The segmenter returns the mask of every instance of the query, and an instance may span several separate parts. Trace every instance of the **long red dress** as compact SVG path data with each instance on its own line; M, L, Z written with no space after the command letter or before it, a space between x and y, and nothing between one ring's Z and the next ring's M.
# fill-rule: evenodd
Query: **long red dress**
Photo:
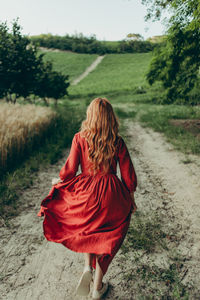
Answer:
M63 244L66 247L76 252L100 254L98 261L104 275L111 261L119 249L126 235L130 222L132 207L130 192L135 191L137 184L137 177L126 144L121 136L119 142L110 170L103 176L100 171L95 175L89 174L89 168L91 163L88 159L88 144L85 138L82 138L79 131L73 138L70 152L64 166L60 170L59 176L63 182L57 184L52 187L47 197L43 199L38 216L44 216L43 227L45 236L47 240ZM116 174L117 162L119 162L121 177L121 181ZM82 173L76 175L80 163ZM95 259L93 259L93 267L96 268Z

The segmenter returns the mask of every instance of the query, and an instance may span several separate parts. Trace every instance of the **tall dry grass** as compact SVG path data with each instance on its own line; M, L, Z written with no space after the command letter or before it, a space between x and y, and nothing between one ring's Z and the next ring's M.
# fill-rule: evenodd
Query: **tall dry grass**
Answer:
M45 133L52 123L56 118L56 113L47 107L42 107L29 104L23 105L17 104L4 103L0 103L0 163L1 169L6 169L10 162L20 158L24 154L27 148L31 148L34 142L43 138Z

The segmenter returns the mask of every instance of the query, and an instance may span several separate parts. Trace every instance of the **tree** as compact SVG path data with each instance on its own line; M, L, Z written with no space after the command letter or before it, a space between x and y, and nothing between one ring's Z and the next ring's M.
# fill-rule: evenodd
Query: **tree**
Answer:
M57 99L67 94L67 87L70 85L67 82L68 76L62 74L54 71L52 63L43 61L44 54L38 54L37 46L33 45L27 37L21 35L21 28L16 19L12 25L11 33L6 23L0 23L0 97L6 97L8 101L16 102L17 97L21 96L25 98L32 94L38 95L42 97L46 100L46 97L55 97L57 104Z
M147 78L150 84L151 84L160 79L166 91L166 101L173 102L179 98L188 101L191 90L193 89L198 79L198 75L200 64L200 4L199 0L156 0L152 1L148 0L141 1L148 6L148 13L146 18L160 19L163 10L168 9L172 15L168 21L167 36L162 46L155 50L154 56L150 66L149 72L147 74Z
M0 24L0 85L1 96L7 96L15 103L17 97L21 96L26 97L32 92L34 79L38 71L38 67L43 56L37 56L37 51L36 47L30 44L28 38L22 36L20 32L21 28L16 19L13 23L11 33L9 31L7 24L5 23ZM14 95L14 99L10 98L13 93Z
M7 78L8 77L7 73L3 72L8 68L9 54L9 52L10 38L8 34L8 28L6 23L1 23L0 26L0 98L5 97L7 93L9 86Z
M61 98L66 95L68 95L67 89L69 85L68 78L68 76L66 75L61 74L60 72L53 71L49 73L49 87L48 91L51 98L54 98L55 102L55 106L57 106L57 102L59 98Z
M141 41L145 39L141 36L143 35L138 34L131 33L127 34L126 38L127 36L127 40L130 40Z
M53 71L53 67L52 63L48 61L45 64L42 60L40 67L40 71L37 75L34 86L35 86L34 91L33 89L34 94L44 99L45 104L48 105L47 98L54 98L55 100L55 104L57 107L57 100L62 97L66 95L68 95L67 90L69 86L68 77L68 75L64 75L59 72Z

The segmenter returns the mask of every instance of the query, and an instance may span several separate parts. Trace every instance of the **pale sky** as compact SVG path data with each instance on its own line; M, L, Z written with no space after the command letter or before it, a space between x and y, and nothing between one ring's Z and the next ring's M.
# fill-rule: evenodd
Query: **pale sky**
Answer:
M50 33L59 35L81 33L86 36L96 35L97 39L102 40L121 40L125 38L128 33L140 33L145 39L155 35L160 35L164 33L164 26L159 22L145 22L144 18L146 11L146 7L141 4L141 0L56 0L0 0L0 21L8 21L9 25L14 18L19 17L19 22L23 29L23 34L36 35L43 33Z

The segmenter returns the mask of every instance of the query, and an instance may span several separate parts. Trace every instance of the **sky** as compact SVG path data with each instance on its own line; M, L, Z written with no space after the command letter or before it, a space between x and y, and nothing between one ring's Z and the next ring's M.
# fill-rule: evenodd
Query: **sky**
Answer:
M84 36L96 35L96 38L100 40L121 40L126 38L127 34L132 33L139 33L146 39L152 36L164 34L164 27L161 22L145 22L144 17L146 13L146 7L141 4L141 0L0 0L0 22L8 21L9 26L15 18L19 17L19 23L22 27L23 34L30 35L37 35L42 33L46 34L48 33L61 35L70 34L83 33Z

